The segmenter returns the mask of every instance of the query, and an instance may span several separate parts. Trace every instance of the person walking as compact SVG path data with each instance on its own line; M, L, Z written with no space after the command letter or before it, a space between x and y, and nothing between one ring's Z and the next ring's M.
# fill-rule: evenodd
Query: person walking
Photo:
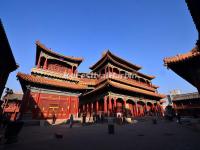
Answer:
M70 120L70 128L72 128L73 124L73 115L71 113Z
M114 134L114 117L111 113L110 117L109 115L107 119L108 119L108 134Z
M82 125L84 126L86 122L86 114L87 113L83 112L82 117Z
M52 119L52 124L55 124L56 122L56 115L54 111L53 110Z
M177 122L177 123L181 124L181 117L179 113L176 114Z

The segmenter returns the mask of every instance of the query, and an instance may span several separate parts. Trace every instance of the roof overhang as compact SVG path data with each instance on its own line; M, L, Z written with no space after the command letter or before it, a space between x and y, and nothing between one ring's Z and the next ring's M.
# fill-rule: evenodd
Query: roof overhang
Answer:
M83 58L74 57L70 56L65 56L55 52L52 50L48 48L43 44L39 41L36 41L36 58L35 65L37 65L38 60L40 56L41 51L45 53L58 59L67 61L80 65L80 64L83 60Z

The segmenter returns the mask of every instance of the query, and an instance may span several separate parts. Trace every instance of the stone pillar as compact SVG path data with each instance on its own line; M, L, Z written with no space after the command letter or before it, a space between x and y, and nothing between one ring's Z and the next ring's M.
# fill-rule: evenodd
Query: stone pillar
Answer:
M104 96L104 113L107 113L107 96Z

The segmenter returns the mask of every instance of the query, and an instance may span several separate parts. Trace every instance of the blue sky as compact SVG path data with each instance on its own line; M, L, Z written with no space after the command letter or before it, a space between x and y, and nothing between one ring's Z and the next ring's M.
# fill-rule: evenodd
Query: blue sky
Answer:
M20 92L21 88L19 83L16 79L16 72L30 73L32 67L34 67L35 59L35 41L39 40L47 46L59 53L70 56L82 57L86 60L79 67L79 72L88 72L90 66L96 62L101 57L102 53L105 49L109 49L115 54L131 62L139 65L143 67L141 72L156 76L152 83L160 86L159 91L165 94L174 89L179 89L185 92L191 92L197 90L170 70L163 66L163 57L172 56L189 51L194 47L197 37L197 32L187 7L185 1L181 0L95 0L9 0L2 0L0 7L0 16L3 22L16 62L20 65L19 69L11 74L6 86Z

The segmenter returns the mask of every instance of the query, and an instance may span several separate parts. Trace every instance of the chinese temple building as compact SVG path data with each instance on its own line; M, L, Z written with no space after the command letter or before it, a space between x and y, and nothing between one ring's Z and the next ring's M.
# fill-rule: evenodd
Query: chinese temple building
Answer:
M36 119L47 119L52 117L53 113L56 113L58 119L64 119L69 118L70 113L77 116L78 112L79 96L82 92L87 90L88 88L86 85L80 84L78 80L72 77L68 77L68 75L77 75L77 68L83 59L81 58L69 57L58 54L47 48L38 41L36 43L36 59L35 66L32 70L30 75L22 73L18 73L17 76L21 84L24 93L22 105L21 110L23 114L30 114L27 116Z
M134 116L143 116L149 114L153 114L162 115L162 109L159 102L165 96L157 92L158 86L152 84L152 80L154 76L144 74L138 71L142 68L125 60L124 60L110 52L109 50L105 52L100 60L92 66L90 67L91 71L90 73L78 73L78 67L83 60L82 58L70 57L61 55L47 48L37 40L36 45L36 56L35 67L32 69L31 74L18 73L17 76L21 84L24 94L22 102L21 111L24 116L28 116L34 119L50 119L55 112L57 119L68 119L71 114L78 118L78 114L86 113L90 117L94 112L98 114L102 113L106 115L115 114L119 112L125 115Z
M191 93L181 94L173 95L172 97L173 107L176 113L177 113L183 116L200 116L200 107L199 103L200 99L200 96L198 92L194 92L196 93Z
M3 115L7 117L6 118L12 121L15 121L16 120L18 115L19 115L19 111L23 95L24 94L13 93L10 93L6 94L3 98L4 101L3 106Z
M143 116L151 112L156 112L161 114L162 110L160 106L159 100L165 96L157 93L158 86L153 85L152 81L155 77L138 72L141 68L141 67L126 61L113 54L109 51L105 52L100 60L89 68L92 70L91 73L99 75L96 79L96 81L94 85L94 89L82 94L80 97L80 107L81 111L85 111L90 114L95 111L96 113L101 112L109 115L110 114L121 112L127 116Z
M10 48L9 42L6 35L3 25L1 21L1 18L0 21L0 49L1 53L0 58L0 99L5 88L5 85L7 81L9 75L12 71L16 70L18 66L17 65L15 61L14 57L12 53L11 46ZM0 112L1 114L1 109Z

